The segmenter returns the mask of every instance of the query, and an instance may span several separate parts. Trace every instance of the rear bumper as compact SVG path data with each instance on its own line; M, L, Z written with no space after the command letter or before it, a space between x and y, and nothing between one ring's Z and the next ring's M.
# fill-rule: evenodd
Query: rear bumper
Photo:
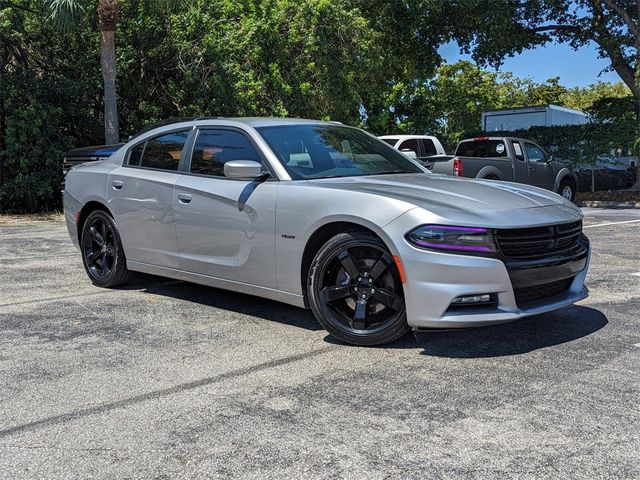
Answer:
M415 329L432 328L459 328L497 324L551 311L570 305L587 297L588 291L584 284L590 257L590 247L587 243L580 259L575 258L541 264L534 268L518 269L509 268L501 259L469 256L421 250L408 245L402 246L401 258L406 272L407 282L404 287L408 324ZM517 302L514 286L518 289L536 288L559 279L565 279L569 286L560 293L537 301ZM491 294L497 301L489 306L450 308L452 302L457 296Z
M77 225L77 219L82 208L82 203L73 196L68 191L64 190L63 194L64 216L68 232L71 239L76 248L79 248L79 243Z

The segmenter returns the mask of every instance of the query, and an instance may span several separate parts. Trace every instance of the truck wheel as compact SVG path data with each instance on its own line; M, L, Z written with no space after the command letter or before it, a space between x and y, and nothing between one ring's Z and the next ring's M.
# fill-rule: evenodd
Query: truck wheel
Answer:
M565 198L571 201L573 201L575 197L576 192L575 183L568 179L565 179L561 181L559 188L558 193Z

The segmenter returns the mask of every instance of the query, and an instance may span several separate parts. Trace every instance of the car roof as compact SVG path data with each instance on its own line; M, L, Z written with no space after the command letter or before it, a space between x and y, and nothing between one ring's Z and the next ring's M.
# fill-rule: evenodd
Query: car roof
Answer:
M266 117L186 117L184 118L174 118L161 121L147 127L137 132L131 136L131 139L158 128L165 127L180 126L181 124L198 125L203 125L208 123L215 124L233 123L234 124L245 124L254 127L279 126L284 125L307 124L318 124L341 125L341 122L294 118Z

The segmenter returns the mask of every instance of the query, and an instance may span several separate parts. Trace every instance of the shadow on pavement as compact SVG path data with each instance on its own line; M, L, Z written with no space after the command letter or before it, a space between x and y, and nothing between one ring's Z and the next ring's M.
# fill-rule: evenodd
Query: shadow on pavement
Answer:
M597 309L574 305L556 311L519 320L510 323L488 327L424 331L408 335L391 344L379 346L386 349L423 348L422 355L438 357L461 358L478 358L516 355L573 341L589 335L604 327L608 322L606 316ZM262 298L187 282L171 281L144 274L131 287L153 295L161 295L285 324L313 331L323 330L310 311ZM342 344L330 334L323 340L330 344Z
M145 274L135 281L130 288L139 290L144 293L166 296L220 309L227 310L238 313L314 331L323 330L310 311L267 299L187 282L175 281Z
M516 355L577 340L598 331L608 323L606 316L601 312L592 308L580 306L572 306L557 311L527 318L506 324L488 327L454 330L423 332L416 334L416 346L424 348L422 355L455 358L478 358Z

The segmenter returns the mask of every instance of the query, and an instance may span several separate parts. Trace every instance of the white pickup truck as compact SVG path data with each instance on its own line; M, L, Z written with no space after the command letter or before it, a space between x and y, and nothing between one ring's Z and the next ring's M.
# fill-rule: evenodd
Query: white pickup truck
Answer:
M435 136L419 135L386 135L378 137L396 149L405 153L412 157L414 152L416 158L424 163L427 158L433 157L446 156L445 150L442 144Z

